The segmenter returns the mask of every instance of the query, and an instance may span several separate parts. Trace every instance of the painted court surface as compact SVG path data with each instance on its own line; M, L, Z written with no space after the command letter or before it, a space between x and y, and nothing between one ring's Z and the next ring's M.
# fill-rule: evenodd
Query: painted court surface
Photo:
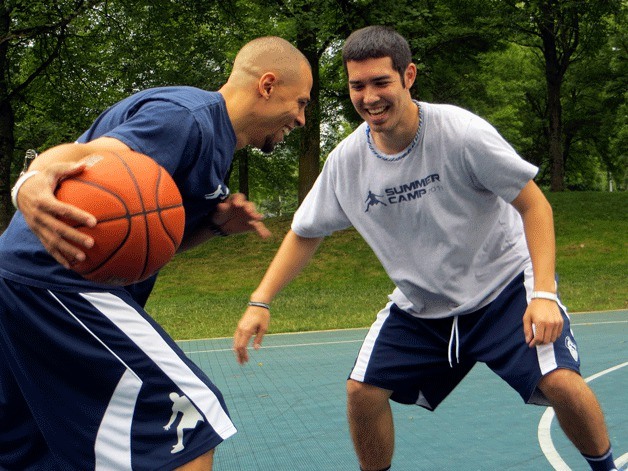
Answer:
M233 420L240 431L217 448L214 468L218 471L261 471L358 470L348 432L345 407L345 381L367 329L346 330L289 334L266 335L263 349L252 353L250 362L244 366L238 365L232 352L230 338L179 342L183 349L209 376L224 394ZM434 413L417 406L405 406L393 403L396 432L396 446L393 469L419 471L470 470L487 471L588 470L588 466L562 434L551 409L524 405L518 395L482 364L478 364L461 384ZM597 395L605 413L616 459L621 469L628 469L628 310L597 313L572 314L572 329L578 342L583 375Z

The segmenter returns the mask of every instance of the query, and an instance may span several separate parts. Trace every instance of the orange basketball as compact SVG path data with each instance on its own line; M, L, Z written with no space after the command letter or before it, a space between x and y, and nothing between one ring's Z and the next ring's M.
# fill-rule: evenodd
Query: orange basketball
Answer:
M86 260L71 267L85 278L97 282L118 285L127 285L146 279L171 260L179 246L183 236L185 217L181 196L176 185L168 172L148 156L133 151L119 152L108 151L94 154L88 157L89 166L82 173L62 181L55 193L58 199L78 207L94 215L99 223L93 228L81 226L76 229L93 237L95 242L92 249L85 249Z

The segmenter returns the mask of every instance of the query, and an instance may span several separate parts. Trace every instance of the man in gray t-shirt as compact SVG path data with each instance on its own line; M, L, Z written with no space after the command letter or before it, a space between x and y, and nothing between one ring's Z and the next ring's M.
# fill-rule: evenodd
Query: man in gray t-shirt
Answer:
M478 362L485 363L520 394L525 403L553 405L563 430L595 470L614 470L610 443L598 401L579 373L579 357L566 312L556 293L554 228L551 207L533 179L538 169L522 159L488 122L458 107L413 101L409 92L417 74L407 42L392 29L370 26L352 33L342 51L353 105L365 121L333 150L315 184L296 213L291 228L238 325L233 343L239 363L248 361L247 345L252 336L257 349L269 324L269 303L306 265L325 236L353 225L374 251L396 287L367 334L347 382L349 426L361 470L390 470L394 438L390 400L434 410Z

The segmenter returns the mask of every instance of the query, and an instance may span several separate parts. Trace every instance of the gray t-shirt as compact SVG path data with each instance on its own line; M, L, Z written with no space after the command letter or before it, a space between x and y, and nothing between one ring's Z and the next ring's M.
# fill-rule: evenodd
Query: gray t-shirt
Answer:
M396 288L389 298L401 308L418 317L439 318L470 313L491 302L511 280L531 263L520 216L510 203L536 174L537 168L522 159L491 125L474 114L454 106L420 102L421 122L417 138L404 152L396 155L385 155L376 149L368 135L368 125L363 123L331 152L317 181L294 216L292 230L302 237L320 237L353 226L373 249Z

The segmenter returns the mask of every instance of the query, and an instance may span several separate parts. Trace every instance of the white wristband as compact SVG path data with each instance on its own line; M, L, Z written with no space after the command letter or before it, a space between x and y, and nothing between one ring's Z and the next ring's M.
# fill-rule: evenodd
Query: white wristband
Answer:
M29 171L25 173L19 177L11 191L11 200L14 207L18 209L17 199L18 193L22 185L30 178L39 173L38 169L37 170Z
M535 299L538 298L551 300L557 302L558 302L558 297L556 293L541 291L533 291L531 295L531 299Z

